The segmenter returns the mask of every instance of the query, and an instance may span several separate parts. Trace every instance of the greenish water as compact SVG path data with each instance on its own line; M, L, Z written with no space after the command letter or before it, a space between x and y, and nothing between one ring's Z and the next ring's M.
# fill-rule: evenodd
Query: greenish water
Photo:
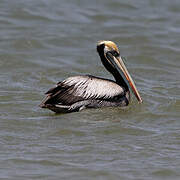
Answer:
M156 0L139 1L135 0L122 1L114 0L95 1L79 0L68 1L48 0L30 1L20 0L16 1L0 0L0 179L14 180L35 179L41 180L72 179L82 180L87 179L101 179L144 180L179 179L180 175L180 40L180 1ZM38 105L44 96L45 92L57 82L74 75L83 74L91 74L102 77L112 78L101 64L100 60L96 52L96 42L103 39L115 41L120 47L121 55L126 57L126 64L139 90L144 101L142 105L138 104L134 96L129 107L123 109L117 108L107 108L86 110L78 113L56 115L48 110L40 109Z

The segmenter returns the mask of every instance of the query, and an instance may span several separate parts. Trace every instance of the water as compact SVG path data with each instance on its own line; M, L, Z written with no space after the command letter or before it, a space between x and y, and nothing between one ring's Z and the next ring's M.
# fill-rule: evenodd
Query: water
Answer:
M131 0L120 2L116 0L93 1L81 0L66 1L50 0L29 1L21 0L16 1L0 0L0 15L0 140L0 179L14 180L35 179L42 180L71 179L75 180L94 179L152 180L171 179L179 179L180 175L180 90L180 35L180 1L176 0L171 1L165 0L149 0L145 1ZM115 41L120 47L121 55L126 57L126 64L139 90L144 101L142 105L138 104L134 96L129 107L123 109L117 108L105 108L92 110L87 110L77 113L58 115L38 107L46 91L56 83L70 76L81 74L90 74L107 78L112 78L101 64L100 60L96 52L96 42L103 39Z

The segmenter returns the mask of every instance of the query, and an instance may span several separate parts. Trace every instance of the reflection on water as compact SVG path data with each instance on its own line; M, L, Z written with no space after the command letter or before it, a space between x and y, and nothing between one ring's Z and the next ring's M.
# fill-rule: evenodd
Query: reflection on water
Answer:
M179 123L180 113L180 74L179 51L180 44L179 40L180 26L180 1L156 1L152 0L144 1L131 0L122 2L116 0L110 1L83 1L79 0L71 1L44 0L38 1L1 1L0 12L0 93L1 100L0 105L0 133L1 139L0 154L0 179L7 179L95 179L178 179L180 163ZM121 55L126 57L126 64L135 81L144 101L142 105L138 104L134 97L129 107L123 108L106 108L91 110L86 110L79 113L56 115L48 111L39 108L38 105L43 97L43 93L57 82L73 75L82 74L90 74L107 78L112 78L102 65L96 52L96 42L103 39L115 41L120 47Z

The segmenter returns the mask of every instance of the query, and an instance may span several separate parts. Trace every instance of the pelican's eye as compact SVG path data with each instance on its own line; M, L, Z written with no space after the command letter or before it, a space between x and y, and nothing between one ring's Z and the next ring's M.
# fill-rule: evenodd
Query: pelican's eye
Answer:
M121 56L120 55L117 51L113 50L112 49L111 54L115 57Z

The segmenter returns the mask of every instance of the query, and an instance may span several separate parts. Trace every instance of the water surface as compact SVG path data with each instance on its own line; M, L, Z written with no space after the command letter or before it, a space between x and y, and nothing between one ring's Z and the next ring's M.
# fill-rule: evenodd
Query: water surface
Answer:
M171 1L165 0L149 0L145 1L131 0L120 2L116 0L92 1L74 0L69 1L61 0L19 1L0 0L0 123L0 179L14 180L35 179L41 180L72 179L82 180L87 179L117 179L138 180L179 179L180 173L180 78L180 2L176 0ZM57 82L74 75L89 74L112 79L111 75L104 69L96 52L96 42L103 39L112 40L119 45L121 53L126 59L126 64L145 102L141 106L132 96L132 103L126 108L108 108L85 110L81 112L61 115L56 115L48 110L40 109L38 105L44 96L45 92Z

